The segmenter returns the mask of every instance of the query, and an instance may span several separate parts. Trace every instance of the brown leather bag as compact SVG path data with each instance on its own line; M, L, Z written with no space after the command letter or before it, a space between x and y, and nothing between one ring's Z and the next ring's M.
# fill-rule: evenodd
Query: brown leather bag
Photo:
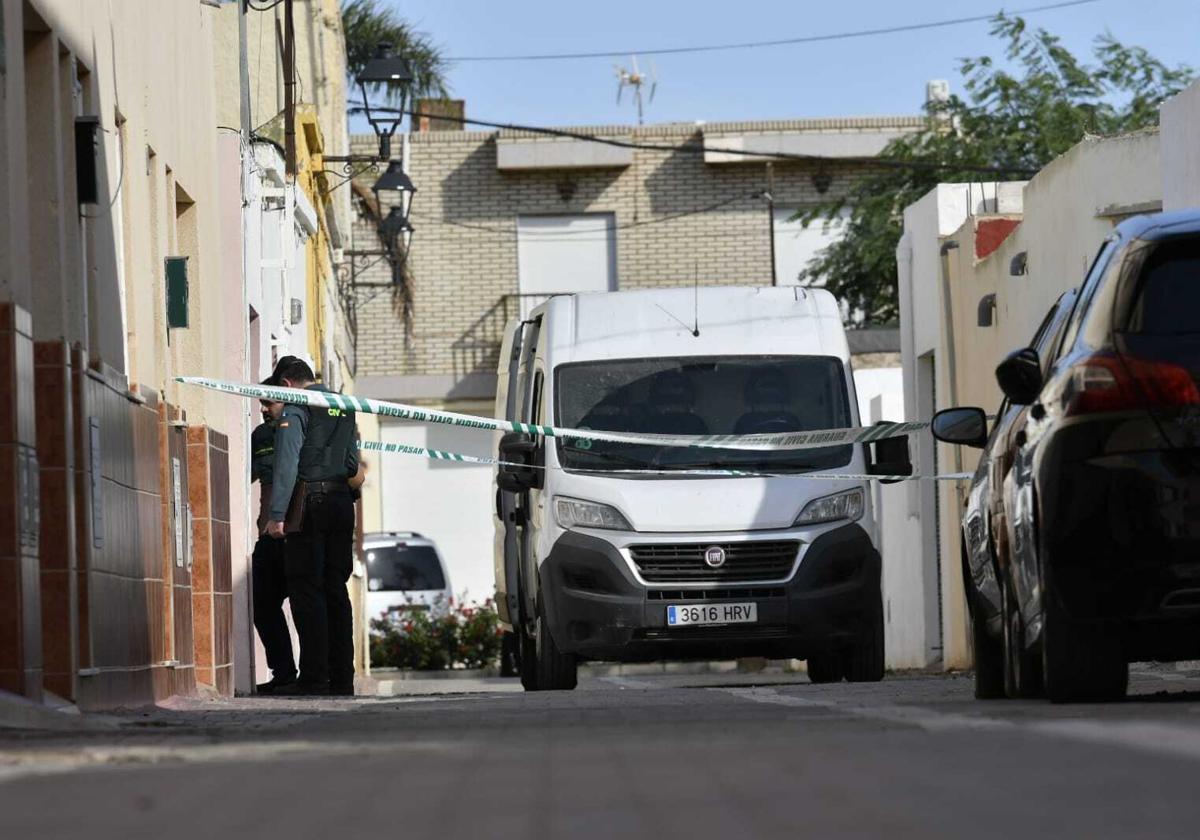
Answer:
M289 504L284 523L285 534L293 534L301 531L304 519L306 499L306 481L297 479Z

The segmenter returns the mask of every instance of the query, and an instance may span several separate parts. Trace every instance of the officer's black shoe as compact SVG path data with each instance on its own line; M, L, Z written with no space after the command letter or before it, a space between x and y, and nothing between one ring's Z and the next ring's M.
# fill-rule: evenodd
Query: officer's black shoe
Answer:
M353 685L333 685L331 684L329 692L330 696L343 697L351 697L355 696L355 691Z
M310 683L299 681L275 690L274 696L289 696L293 697L314 696L329 696L329 687L327 683Z
M294 676L287 678L282 678L276 677L265 683L256 685L255 694L265 696L272 696L281 693L285 690L293 689L296 685L296 680Z

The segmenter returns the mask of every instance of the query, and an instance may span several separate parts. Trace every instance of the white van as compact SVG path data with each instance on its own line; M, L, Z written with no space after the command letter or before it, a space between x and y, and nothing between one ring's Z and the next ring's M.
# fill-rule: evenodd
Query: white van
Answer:
M863 479L809 479L804 473L909 474L907 440L898 437L875 444L874 463L866 445L787 451L720 450L535 437L515 431L500 438L500 459L529 466L497 469L495 573L501 618L517 636L522 682L527 690L573 689L580 659L622 661L755 656L807 659L809 676L817 682L879 680L884 668L880 554L872 543L870 495ZM614 292L555 296L506 329L499 368L497 417L572 428L678 435L773 433L860 425L848 348L836 300L822 289L718 287ZM697 475L715 467L769 473L770 477Z
M453 595L445 562L433 541L415 532L373 532L364 534L363 545L367 575L367 613L370 618L386 618L393 621L403 620L406 615L414 611L429 612L438 615L448 612Z

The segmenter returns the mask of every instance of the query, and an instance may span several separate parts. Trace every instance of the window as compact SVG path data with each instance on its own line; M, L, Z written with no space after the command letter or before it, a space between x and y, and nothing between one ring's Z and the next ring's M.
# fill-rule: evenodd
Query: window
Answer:
M601 430L676 435L761 434L848 427L851 418L843 364L833 357L806 356L802 357L699 357L636 359L578 363L561 366L556 371L556 418L560 426ZM782 471L801 471L849 464L853 448L847 445L777 452L673 447L580 440L559 441L559 459L565 467L588 469L654 469L717 468Z
M368 585L369 591L415 591L444 589L446 585L437 553L432 546L399 544L366 549Z
M1083 319L1086 315L1103 276L1118 246L1117 239L1107 239L1100 249L1082 284L1079 297L1072 312L1061 344L1056 355L1060 356L1073 345L1077 336Z
M1145 261L1137 281L1134 301L1128 324L1128 331L1145 335L1176 335L1200 333L1200 237L1188 237L1165 241L1154 248Z

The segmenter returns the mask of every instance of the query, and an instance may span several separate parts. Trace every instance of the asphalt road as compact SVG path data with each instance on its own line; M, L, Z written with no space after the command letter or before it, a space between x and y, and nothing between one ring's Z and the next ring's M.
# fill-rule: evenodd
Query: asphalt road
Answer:
M520 694L509 681L444 686L463 694L438 695L415 683L405 695L344 700L273 700L199 701L102 720L80 732L0 731L0 838L202 838L515 837L580 838L603 837L997 837L1196 837L1200 831L1200 674L1171 667L1138 669L1130 701L1114 705L1057 707L1038 701L973 701L970 677L893 676L878 684L813 686L801 674L721 674L592 678L570 693Z

